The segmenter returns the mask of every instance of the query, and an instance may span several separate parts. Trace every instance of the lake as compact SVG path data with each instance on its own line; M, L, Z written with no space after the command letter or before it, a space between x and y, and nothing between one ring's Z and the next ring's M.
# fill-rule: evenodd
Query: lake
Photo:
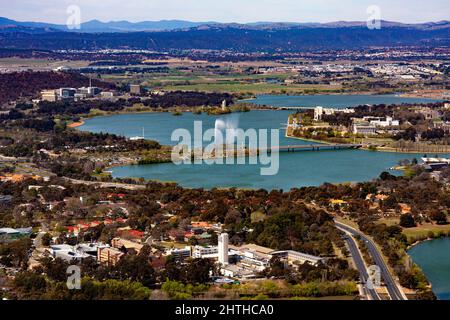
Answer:
M84 125L78 128L84 131L113 133L127 137L138 136L142 135L142 128L145 128L145 138L157 141L164 145L174 145L178 142L171 141L171 135L173 131L179 128L183 128L193 132L194 125L194 121L202 121L204 129L215 128L216 120L223 120L245 130L250 128L259 129L280 129L285 127L289 114L294 112L287 110L263 110L240 113L235 113L222 116L210 116L206 114L197 115L192 113L185 113L180 116L175 116L170 113L154 113L124 114L102 117L98 117L86 120ZM284 130L280 135L280 144L285 145L294 143L299 144L305 143L304 141L284 138Z
M450 238L443 238L430 241L426 241L419 244L410 249L408 252L412 259L423 271L433 287L433 292L435 293L439 300L450 300Z
M327 182L332 183L365 181L378 177L380 173L397 164L400 160L407 159L420 158L423 154L407 154L376 152L360 150L344 150L340 151L325 151L286 153L280 153L279 174L272 176L260 176L260 166L248 164L242 165L175 165L171 163L151 165L135 165L112 168L113 177L141 177L152 180L167 181L175 181L185 187L202 187L206 188L221 187L228 187L278 189L288 190L293 187L316 186ZM221 116L195 115L191 113L186 113L181 116L174 116L169 113L124 114L88 119L80 129L95 132L109 132L129 137L141 134L143 126L145 130L145 137L167 145L174 145L177 143L170 140L172 131L178 128L184 128L192 131L194 121L202 120L204 128L214 128L216 120L236 122L241 129L255 128L280 129L284 127L288 116L293 111L283 110L262 110ZM284 130L280 130L280 145L292 145L311 144L311 142L296 139L286 138Z
M246 100L248 102L260 105L264 105L278 107L288 107L311 108L318 106L333 108L338 108L355 107L360 105L391 104L414 103L428 103L440 101L426 98L419 98L403 97L399 95L350 95L346 94L344 95L301 95L297 96L277 95L259 95L256 99Z
M209 189L216 187L233 187L253 189L263 188L268 190L277 189L289 190L294 187L317 186L327 182L331 183L367 181L377 177L382 172L397 164L399 160L417 158L421 155L374 152L359 150L343 150L341 151L305 151L293 153L280 153L280 162L278 175L270 176L260 176L260 166L247 164L243 165L175 165L170 163L150 165L133 165L112 168L113 177L141 177L152 180L167 181L177 181L181 186L194 188L201 187Z

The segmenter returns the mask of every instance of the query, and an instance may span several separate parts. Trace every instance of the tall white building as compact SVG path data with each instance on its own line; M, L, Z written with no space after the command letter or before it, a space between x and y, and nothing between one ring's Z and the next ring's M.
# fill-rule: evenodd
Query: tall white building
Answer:
M219 235L218 240L218 260L221 265L227 265L229 261L228 256L228 235L227 233L223 233Z
M227 107L227 101L225 100L223 100L221 105L221 109L225 111Z

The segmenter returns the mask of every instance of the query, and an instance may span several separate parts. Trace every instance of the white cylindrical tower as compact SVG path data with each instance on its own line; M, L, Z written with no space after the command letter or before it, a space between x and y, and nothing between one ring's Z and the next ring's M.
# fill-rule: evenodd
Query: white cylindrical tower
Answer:
M219 235L218 240L218 260L221 265L227 265L228 263L228 235L227 233L223 233Z

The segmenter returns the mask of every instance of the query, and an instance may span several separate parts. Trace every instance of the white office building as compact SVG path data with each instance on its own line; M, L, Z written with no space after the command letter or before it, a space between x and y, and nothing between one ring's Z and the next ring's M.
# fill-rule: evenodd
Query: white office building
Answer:
M316 106L318 107L314 108L314 120L317 121L321 121L323 115L332 115L336 113L343 113L347 114L351 113L355 113L355 109L345 108L346 109L329 108L325 108L321 106Z
M375 126L378 127L386 127L395 126L399 126L400 124L399 120L395 120L391 117L387 116L385 120L378 119L370 121L370 124Z
M66 261L67 262L71 263L75 261L80 262L84 259L92 256L84 252L80 251L79 251L73 246L65 244L61 244L63 245L51 245L49 251L51 255L55 258L59 258Z
M197 245L197 246L194 247L193 254L192 253L193 258L213 258L217 259L218 257L218 246L208 246L206 247Z

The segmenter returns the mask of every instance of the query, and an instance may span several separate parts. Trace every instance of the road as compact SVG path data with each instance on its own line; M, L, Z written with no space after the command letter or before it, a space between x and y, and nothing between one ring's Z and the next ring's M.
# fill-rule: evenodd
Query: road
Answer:
M341 230L354 236L359 236L366 244L369 252L376 264L380 269L382 278L387 288L389 294L392 300L407 300L406 296L403 293L397 284L390 272L388 267L384 261L381 254L375 244L371 239L361 232L353 228L339 222L335 221L336 226Z
M368 296L370 300L381 300L381 299L377 292L374 288L369 288L367 285L367 281L369 277L366 266L359 250L356 242L351 236L347 236L345 239L348 245L349 250L354 262L356 267L360 274L360 278L363 285L364 292ZM345 232L342 228L341 230Z

